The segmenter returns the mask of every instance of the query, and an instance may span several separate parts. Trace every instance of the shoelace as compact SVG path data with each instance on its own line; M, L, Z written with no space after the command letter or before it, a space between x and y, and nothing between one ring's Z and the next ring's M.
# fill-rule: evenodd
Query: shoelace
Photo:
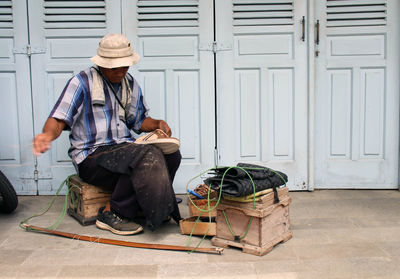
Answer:
M117 215L113 213L113 215L119 222L123 222L123 219Z

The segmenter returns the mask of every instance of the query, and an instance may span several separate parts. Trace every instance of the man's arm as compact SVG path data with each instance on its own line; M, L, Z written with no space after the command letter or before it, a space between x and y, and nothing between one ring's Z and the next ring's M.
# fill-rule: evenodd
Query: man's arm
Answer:
M33 152L36 156L48 150L52 141L59 137L64 128L65 128L66 124L64 121L53 118L48 118L42 130L41 134L36 135L33 141Z
M172 132L170 128L167 123L163 120L158 120L150 118L152 117L148 117L144 119L140 128L141 131L146 132L155 131L153 130L159 129L163 130L168 136L171 136Z

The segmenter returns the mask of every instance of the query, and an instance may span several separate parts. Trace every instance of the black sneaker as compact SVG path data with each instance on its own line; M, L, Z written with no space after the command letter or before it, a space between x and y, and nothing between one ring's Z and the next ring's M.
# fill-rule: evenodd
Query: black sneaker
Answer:
M130 219L123 218L114 213L110 211L103 212L104 207L99 209L96 224L97 227L104 230L108 230L115 234L122 235L131 235L136 234L142 231L143 227L129 220Z

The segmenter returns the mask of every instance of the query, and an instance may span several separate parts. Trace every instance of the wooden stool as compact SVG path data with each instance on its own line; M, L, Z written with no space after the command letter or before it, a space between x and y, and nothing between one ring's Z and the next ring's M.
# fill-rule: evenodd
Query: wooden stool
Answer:
M111 193L110 191L106 191L99 187L84 182L78 177L80 176L75 175L70 178L67 184L70 190L70 197L68 201L68 214L73 217L77 220L83 225L87 225L94 224L96 220L99 208L106 205L110 199Z
M272 192L263 196L256 203L255 209L253 202L245 203L222 199L217 209L217 228L216 235L211 241L214 246L225 247L231 246L241 248L243 252L261 256L271 251L278 243L287 241L292 237L292 233L289 228L289 204L292 200L288 195L288 188L285 187L278 190L278 195L281 202L274 204L274 193ZM223 213L225 212L229 225L228 225ZM247 229L248 229L247 235L243 237ZM238 235L233 236L231 231ZM248 225L251 219L251 225Z

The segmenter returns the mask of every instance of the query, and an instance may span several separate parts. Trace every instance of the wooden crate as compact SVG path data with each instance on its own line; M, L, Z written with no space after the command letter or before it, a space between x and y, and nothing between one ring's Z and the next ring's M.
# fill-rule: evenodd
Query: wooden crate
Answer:
M193 205L189 199L188 203L190 216L197 216L208 217L210 213L206 212L202 212ZM208 204L207 199L192 199L192 200L196 206L204 210L208 209ZM212 218L217 216L217 210L215 209L210 212ZM210 201L210 208L214 208L216 204L216 201Z
M198 217L194 216L192 217L186 218L179 221L180 228L181 232L181 234L190 235L191 233L194 235L199 235L203 236L207 233L207 236L215 236L216 234L216 224L215 222L211 222L205 221L200 220L196 223L196 221ZM193 228L195 224L197 225L195 227L193 231L193 229Z
M111 192L105 191L101 188L84 182L77 176L72 176L67 184L71 191L70 196L68 202L68 214L76 219L83 225L87 225L94 224L96 220L99 208L106 205L106 203L110 200Z
M212 244L216 246L223 247L231 246L241 248L243 252L261 256L272 250L274 246L281 242L289 240L293 236L290 230L289 217L289 206L291 199L288 194L288 189L285 187L278 190L278 194L280 199L279 203L274 204L274 193L272 192L266 195L256 203L256 209L252 203L245 203L222 200L217 209L217 218L216 216L217 230L216 235L212 240ZM225 218L223 212L225 212L232 231L234 232L235 236L232 235ZM244 238L240 238L246 231L252 217L252 220L247 234Z

